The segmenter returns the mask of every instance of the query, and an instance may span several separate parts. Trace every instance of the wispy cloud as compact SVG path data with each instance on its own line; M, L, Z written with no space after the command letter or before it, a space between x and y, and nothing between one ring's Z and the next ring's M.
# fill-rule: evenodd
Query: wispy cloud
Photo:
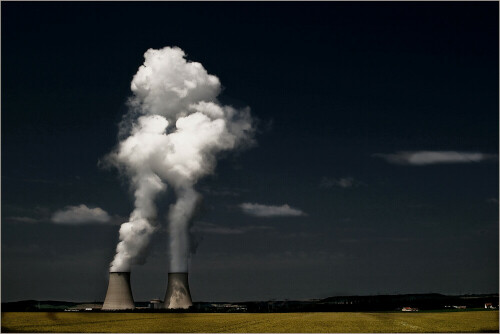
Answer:
M202 187L201 190L203 193L214 196L221 196L236 197L240 196L239 192L243 190L235 190L227 188L214 189L209 187Z
M496 204L500 203L499 202L498 198L488 198L486 201L489 203Z
M487 154L479 152L444 151L401 151L394 153L386 154L376 153L371 156L381 158L392 164L411 165L421 166L425 165L438 164L466 163L481 162L481 161L498 159L498 155L494 154Z
M12 216L10 217L6 217L6 219L11 221L23 223L36 223L40 221L40 219L32 218L33 217L17 216Z
M19 223L37 223L50 221L51 211L49 208L41 206L32 206L6 205L1 207L6 209L5 213L9 211L10 215L5 217L5 221Z
M308 239L314 238L318 238L319 234L317 233L307 232L301 231L299 232L293 232L284 234L280 234L277 236L278 238L287 239L305 239L310 238Z
M108 222L112 219L107 212L102 209L98 207L94 208L88 208L85 204L81 204L77 206L68 206L61 210L56 211L52 216L51 219L52 222L60 224L73 224L73 225L89 223L103 223Z
M206 222L197 222L191 229L192 232L199 232L211 234L242 234L254 230L269 230L274 228L267 226L258 226L254 225L238 227L228 227Z
M299 209L293 208L286 204L280 206L270 205L266 205L254 203L243 203L239 205L243 212L249 215L260 217L265 217L288 216L303 216L307 214Z
M320 183L320 187L323 188L330 188L335 187L348 188L357 187L363 185L364 185L364 183L357 180L352 177L344 177L337 179L333 178L323 177L323 178Z

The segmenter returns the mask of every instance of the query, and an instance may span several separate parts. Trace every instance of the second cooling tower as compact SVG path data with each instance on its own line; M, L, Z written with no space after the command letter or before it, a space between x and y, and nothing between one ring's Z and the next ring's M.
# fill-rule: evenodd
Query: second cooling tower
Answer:
M130 283L130 272L110 272L109 277L109 283L107 292L103 306L101 310L131 310L135 309L135 305L133 300L131 288Z
M165 297L164 308L169 309L186 309L192 306L192 302L189 288L188 277L188 273L184 272L182 273L168 273L168 282L167 289Z

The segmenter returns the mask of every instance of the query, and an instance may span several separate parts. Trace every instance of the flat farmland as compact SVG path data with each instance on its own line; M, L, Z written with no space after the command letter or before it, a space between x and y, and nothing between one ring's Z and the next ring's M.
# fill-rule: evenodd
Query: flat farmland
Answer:
M222 333L227 332L237 333L241 332L258 333L272 332L277 333L285 332L290 333L352 332L361 333L384 332L499 332L499 311L466 311L462 312L417 312L413 313L391 312L372 312L284 313L111 313L75 312L2 312L2 332L108 332L131 333L176 332L180 333L197 332L207 333L218 332Z

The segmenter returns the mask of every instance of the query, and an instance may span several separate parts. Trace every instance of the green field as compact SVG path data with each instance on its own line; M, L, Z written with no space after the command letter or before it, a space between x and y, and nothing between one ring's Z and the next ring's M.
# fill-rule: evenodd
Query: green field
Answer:
M499 332L499 311L467 311L465 312L430 312L408 313L397 312L379 313L342 313L229 313L145 313L39 312L2 312L2 332L117 332L121 333L176 332L257 332L261 333L270 332L373 332Z

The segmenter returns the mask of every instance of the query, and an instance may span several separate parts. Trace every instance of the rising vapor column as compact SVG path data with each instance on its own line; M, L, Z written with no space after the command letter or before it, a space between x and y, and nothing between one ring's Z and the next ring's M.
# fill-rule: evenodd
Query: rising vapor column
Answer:
M167 291L174 291L169 296L175 295L178 286L183 286L189 301L176 304L182 307L191 303L187 277L190 243L189 228L200 197L194 187L201 178L214 172L219 153L253 145L254 126L249 108L238 109L220 104L217 97L222 88L217 76L209 75L201 63L186 61L184 51L176 47L166 47L160 50L148 49L144 55L145 61L139 68L131 83L132 96L128 100L129 110L120 125L120 143L107 157L106 161L117 168L128 179L135 198L135 207L127 223L121 224L120 238L110 272L129 272L132 265L145 263L147 248L152 235L158 228L157 223L155 199L170 186L175 191L176 201L170 208L168 216L170 267L172 277L169 281ZM168 304L171 309L174 304Z

